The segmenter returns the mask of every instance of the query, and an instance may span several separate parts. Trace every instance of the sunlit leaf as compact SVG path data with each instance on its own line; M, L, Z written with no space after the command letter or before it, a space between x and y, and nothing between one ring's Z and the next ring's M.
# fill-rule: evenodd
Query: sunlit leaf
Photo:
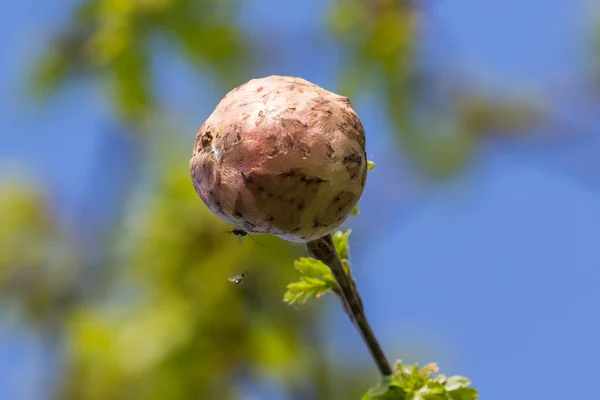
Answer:
M429 400L476 400L478 395L477 391L469 387L470 381L463 377L452 377L447 379L442 375L433 375L438 372L437 364L428 364L421 368L416 365L405 365L399 359L395 365L395 371L393 375L383 380L381 384L367 393L362 399L392 399Z
M332 237L333 242L339 257L343 260L349 260L349 247L348 240L350 235L352 231L348 230L344 232L340 231L336 231Z
M458 388L460 389L450 390L448 392L448 398L452 400L475 400L479 398L478 393L475 389L471 388Z
M70 23L57 35L48 39L55 43L35 68L32 89L39 94L48 94L70 79L83 72L104 79L115 97L115 112L129 122L139 122L153 114L156 94L154 85L150 83L152 76L151 60L164 49L157 45L162 39L172 44L172 48L184 54L195 69L212 72L220 83L231 85L240 71L240 65L248 65L250 52L246 50L249 44L234 22L235 1L224 1L217 3L207 0L192 2L188 0L153 0L137 1L87 0L75 7Z
M451 391L461 388L465 388L470 386L471 382L468 378L460 376L454 376L447 378L445 382L445 386L446 390Z
M304 276L318 278L328 275L330 272L329 267L320 261L313 258L304 257L294 261L294 267Z
M337 287L336 282L327 266L320 261L312 258L300 258L294 262L294 266L301 274L300 281L287 284L287 290L284 296L284 302L291 304L300 303L304 303L309 300L317 298L328 292L331 289Z
M401 388L393 377L384 377L378 386L369 390L360 400L404 400L408 398L406 392Z

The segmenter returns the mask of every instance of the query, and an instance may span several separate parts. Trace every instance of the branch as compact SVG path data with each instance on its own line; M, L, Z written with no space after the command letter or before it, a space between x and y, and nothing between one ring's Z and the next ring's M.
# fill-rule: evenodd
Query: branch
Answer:
M355 326L359 331L373 358L380 372L384 376L392 375L392 369L379 344L366 318L362 305L362 301L351 277L345 271L339 258L334 246L331 235L317 239L306 244L309 254L314 258L319 260L327 265L330 269L339 286L339 294L346 312Z

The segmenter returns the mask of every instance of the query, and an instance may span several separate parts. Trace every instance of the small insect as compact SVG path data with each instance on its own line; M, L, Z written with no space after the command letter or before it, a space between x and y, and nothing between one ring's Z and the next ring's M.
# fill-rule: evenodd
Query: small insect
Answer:
M247 270L247 268L244 272L239 275L231 277L228 278L228 280L236 285L239 285L242 281L246 274Z
M230 231L227 231L227 233L232 234L234 234L238 239L241 244L242 242L242 238L248 235L249 235L248 232L238 228L234 228ZM264 245L259 242L251 236L249 236L252 240L261 246L265 247Z

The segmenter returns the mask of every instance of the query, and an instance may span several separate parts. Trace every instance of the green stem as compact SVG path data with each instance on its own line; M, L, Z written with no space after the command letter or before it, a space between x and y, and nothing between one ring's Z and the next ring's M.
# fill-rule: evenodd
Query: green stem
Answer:
M384 376L392 375L392 369L379 344L366 318L359 293L356 289L352 279L345 271L334 246L331 235L327 236L317 239L306 244L309 253L312 257L321 261L327 265L330 269L339 286L339 294L346 312L357 329L360 333L372 356L380 372Z

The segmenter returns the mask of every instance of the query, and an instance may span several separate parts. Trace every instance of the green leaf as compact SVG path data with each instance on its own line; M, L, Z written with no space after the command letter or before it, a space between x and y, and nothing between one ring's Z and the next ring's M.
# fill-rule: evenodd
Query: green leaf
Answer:
M357 205L355 205L351 211L350 214L351 216L355 216L359 215L359 206Z
M447 400L446 391L444 387L441 383L437 382L428 382L417 391L416 391L414 396L414 400Z
M447 378L447 379L445 383L445 387L447 391L451 391L456 390L460 388L465 388L470 386L471 382L468 378L460 376L454 376Z
M290 304L299 303L304 303L312 298L317 298L324 294L333 287L332 282L316 278L306 277L302 277L300 281L288 284L286 293L284 295L284 301Z
M414 400L474 400L478 398L478 394L475 389L468 387L471 383L469 379L461 376L454 376L446 379L444 375L434 375L438 372L438 368L436 364L428 364L421 368L416 365L403 365L399 359L395 365L395 371L394 378L397 383L407 394L407 399Z
M475 389L471 388L463 387L465 388L461 388L446 392L448 393L448 397L452 400L474 400L478 399L478 393Z
M347 230L346 232L339 231L335 232L332 238L335 247L337 252L340 259L349 259L349 250L348 239L351 233L351 230Z
M368 170L373 171L374 171L375 167L375 162L373 161L368 160L367 162L367 166Z
M405 400L407 396L406 392L400 387L393 377L384 377L381 383L376 387L369 390L360 400Z
M303 257L294 261L294 268L300 272L303 276L321 278L331 274L328 266L316 259L307 257Z
M328 267L320 261L312 258L304 257L294 261L294 266L302 275L299 281L288 284L286 293L284 295L284 301L290 304L299 303L304 303L310 299L319 297L338 285Z

